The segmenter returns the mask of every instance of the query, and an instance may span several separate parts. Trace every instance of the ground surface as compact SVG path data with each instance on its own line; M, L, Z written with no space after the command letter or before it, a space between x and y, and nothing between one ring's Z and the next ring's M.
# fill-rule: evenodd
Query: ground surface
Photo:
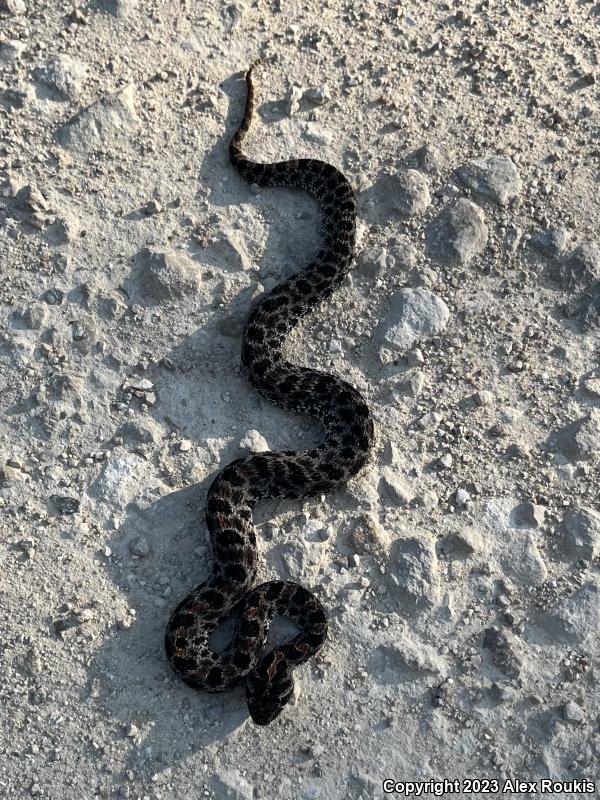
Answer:
M600 466L599 218L600 136L598 51L600 4L592 2L343 3L217 2L104 0L79 5L53 0L0 0L0 315L0 560L0 795L9 798L350 798L380 797L383 779L498 778L578 780L599 778ZM261 730L249 723L242 693L206 697L187 688L170 671L163 653L163 628L173 605L211 568L201 512L206 489L220 467L249 447L297 447L319 440L318 426L262 403L238 371L241 327L254 297L306 263L319 243L319 217L310 198L280 190L252 192L228 165L227 143L243 108L242 70L259 54L268 61L258 74L259 116L247 148L262 161L294 155L320 157L341 167L357 189L361 227L358 264L354 276L289 338L290 358L344 375L367 394L377 422L377 447L370 466L343 491L307 502L264 505L257 515L266 576L290 576L318 589L331 618L330 638L318 658L298 672L299 696L272 726Z

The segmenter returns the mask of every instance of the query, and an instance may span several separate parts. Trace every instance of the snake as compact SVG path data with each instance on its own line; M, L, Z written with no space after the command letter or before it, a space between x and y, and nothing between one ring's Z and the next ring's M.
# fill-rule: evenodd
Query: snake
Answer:
M337 168L326 162L308 157L271 163L254 162L244 155L241 147L255 111L254 73L258 60L245 72L246 98L244 117L229 143L230 164L253 187L280 187L308 192L318 202L322 220L321 247L308 265L261 296L246 321L242 337L241 367L243 375L266 400L287 411L309 415L321 424L324 436L318 445L305 450L261 451L236 459L223 468L212 481L206 497L205 516L213 557L210 575L181 601L169 618L164 639L169 664L187 685L205 692L224 692L244 683L248 710L253 723L263 727L275 720L294 694L293 670L315 656L326 640L328 623L325 609L314 592L293 581L273 580L255 585L259 562L253 511L259 502L274 499L292 499L322 495L347 482L367 463L374 439L374 423L366 400L354 386L332 374L292 363L285 357L284 340L301 319L335 291L352 267L356 235L356 198L350 182ZM290 620L298 631L287 641L269 649L267 642L270 623L278 616ZM215 631L229 619L235 620L230 641L220 649L213 644Z

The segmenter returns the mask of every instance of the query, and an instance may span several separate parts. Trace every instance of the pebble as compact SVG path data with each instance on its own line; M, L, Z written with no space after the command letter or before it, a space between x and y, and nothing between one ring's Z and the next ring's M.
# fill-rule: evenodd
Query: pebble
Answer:
M0 44L0 63L9 64L19 60L27 49L27 45L23 42L17 39L10 39Z
M465 528L448 535L444 540L444 553L450 558L464 558L476 553L481 553L484 549L484 541L480 532L473 528Z
M368 513L360 516L353 522L351 532L349 538L349 545L360 554L369 553L385 552L389 549L390 543L390 537L386 530L379 522L377 515Z
M47 290L44 294L43 297L46 303L51 306L58 306L63 302L65 295L64 291L60 289L55 287Z
M590 461L596 459L600 454L600 409L594 407L588 414L551 435L550 440L552 445L558 449L567 459L574 462L581 461Z
M400 350L404 351L409 350L417 343L424 339L428 339L442 332L446 326L450 316L450 312L444 301L426 289L417 288L415 289L402 289L395 295L392 301L392 310L390 316L396 322L385 332L385 340Z
M131 553L139 557L147 557L151 551L150 546L146 538L142 536L138 536L130 542L130 545L129 545Z
M516 225L512 224L507 228L503 243L506 249L511 253L516 253L523 238L523 229Z
M80 508L80 502L78 498L65 495L51 494L50 499L56 507L61 515L71 515L77 513Z
M385 247L375 246L373 247L367 247L360 252L357 258L356 270L369 279L374 280L386 272L388 265L388 252Z
M87 74L87 67L81 62L65 54L60 54L45 64L36 68L33 72L34 79L52 89L62 97L71 100L76 99L81 93L83 81Z
M582 241L573 252L560 262L558 269L558 282L563 290L585 289L600 278L600 248L596 242L590 241Z
M494 395L491 391L487 390L480 390L475 393L474 398L476 404L481 407L485 406L492 405L494 401Z
M87 16L79 9L75 7L70 13L68 18L72 23L77 24L83 25L87 24L88 20Z
M528 534L521 540L516 537L513 547L511 547L513 558L518 559L513 565L511 571L507 567L507 559L502 559L506 570L510 572L525 585L538 586L544 583L548 576L548 571L544 560L541 555L535 540L532 535Z
M517 653L517 641L515 637L493 625L485 630L483 642L483 647L491 652L493 664L506 675L512 679L518 678L522 667L522 660Z
M426 144L417 150L415 154L419 167L425 172L431 174L436 174L441 173L445 165L445 159L441 151L434 145Z
M529 241L531 245L547 257L555 258L561 255L567 247L568 239L568 233L564 227L560 227L545 230L532 235Z
M331 95L327 86L328 85L323 85L316 87L307 89L304 93L305 98L316 105L323 105L331 99Z
M471 499L470 493L465 489L461 487L456 491L455 496L456 504L460 507L465 507Z
M36 184L27 184L20 188L16 196L19 207L28 212L44 212L49 210L50 206L49 202Z
M31 539L24 539L19 542L19 546L23 551L29 560L33 560L35 556L36 552L36 544L35 540Z
M452 205L446 206L434 220L428 225L426 232L426 248L427 254L434 262L447 266L467 265L484 250L488 237L488 231L483 211L473 202L464 198L460 198Z
M563 521L565 546L568 553L590 561L600 555L600 514L592 509L582 508L569 509L565 514Z
M384 467L381 471L381 475L378 486L379 494L384 504L401 507L409 505L414 497L414 492L409 482L402 477L394 467Z
M392 208L397 211L404 217L412 217L422 213L431 205L431 198L428 181L421 173L415 170L409 169L398 173L396 181L396 191L395 196L392 202Z
M265 452L270 450L268 443L264 437L256 429L250 429L243 436L239 443L239 448L243 451L251 453L258 453Z
M98 7L102 10L114 16L123 19L131 16L138 10L138 0L98 0Z
M583 386L586 392L587 392L595 398L600 399L600 377L591 376L585 379L583 383Z
M562 600L555 606L539 615L538 623L547 633L554 646L561 643L575 645L596 641L600 624L600 590L595 582L589 581L583 585L570 596Z
M24 0L0 0L0 11L13 15L21 15L27 13L27 6Z
M465 185L474 191L496 202L502 206L507 206L511 199L518 196L522 189L522 182L515 164L510 157L494 155L472 160L458 169L458 176Z
M439 424L442 420L442 416L437 412L426 412L418 421L419 426L424 430L435 426Z
M398 539L393 543L390 554L388 571L394 594L398 602L401 614L423 613L436 605L440 598L440 591L438 562L433 538L425 533L422 535Z
M527 501L517 505L513 511L513 521L516 526L524 528L538 528L543 526L545 518L546 509L544 506Z
M288 116L294 115L300 109L300 101L302 97L302 91L300 87L293 85L288 91L285 98L285 102L286 112Z
M411 370L410 372L395 383L394 388L398 393L404 396L417 397L420 395L424 387L425 381L425 374L420 370Z
M45 233L45 239L49 244L57 246L66 244L74 240L80 235L81 229L79 218L66 209L63 209L60 216L49 226Z
M406 360L409 367L413 367L422 365L426 362L422 351L420 348L416 348L410 352L406 354Z
M156 214L161 213L163 209L162 205L154 198L146 203L143 209L144 213L148 216L152 216Z
M59 143L65 148L84 154L95 149L101 149L118 142L129 143L132 131L139 121L135 108L135 90L133 84L129 84L117 93L106 95L81 111L61 128L57 134Z
M563 713L564 719L568 722L578 724L582 723L586 721L586 714L582 707L573 701L568 701L563 708Z
M154 385L149 379L143 378L133 378L128 380L124 382L123 387L124 390L131 389L140 392L144 393L153 390Z
M116 507L124 509L130 502L139 496L142 484L146 485L148 480L146 462L138 455L131 453L125 453L122 457L112 458L104 464L98 476L92 483L87 492Z
M182 298L189 294L196 294L200 287L200 272L196 263L185 252L168 249L163 250L151 247L146 247L140 251L137 258L138 266L137 282L139 291L146 302L154 304Z
M148 417L142 417L135 419L126 421L118 428L115 435L115 439L121 438L125 442L140 444L150 444L158 442L162 437L162 427L152 419Z
M445 453L439 458L438 463L440 467L448 469L452 466L453 462L453 456L449 453Z

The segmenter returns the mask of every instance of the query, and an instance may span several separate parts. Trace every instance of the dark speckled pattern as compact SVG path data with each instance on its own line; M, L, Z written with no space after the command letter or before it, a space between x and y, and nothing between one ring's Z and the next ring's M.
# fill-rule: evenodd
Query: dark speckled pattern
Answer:
M250 125L254 107L253 67L246 73L247 95L244 119L230 142L231 162L245 180L263 187L283 187L307 191L318 200L323 218L324 239L316 258L307 267L265 295L250 314L243 333L242 364L249 381L266 399L287 410L309 414L321 421L326 433L322 444L309 450L259 453L231 462L216 477L208 492L206 516L214 557L213 571L208 579L189 594L173 612L166 630L166 651L172 666L190 686L209 692L223 692L244 679L250 715L256 724L267 725L279 714L293 692L292 669L311 658L325 642L327 628L326 614L316 596L295 582L269 581L253 588L257 570L257 544L251 516L256 503L264 499L312 496L329 491L355 475L366 463L373 439L373 424L367 404L358 391L336 376L288 363L282 353L283 340L300 319L334 291L351 268L355 241L356 206L354 193L347 179L331 164L310 158L265 164L250 161L242 154L241 143ZM264 654L269 624L275 616L284 616L296 623L300 631L291 641ZM209 636L232 612L238 616L233 639L224 652L217 653L209 647Z

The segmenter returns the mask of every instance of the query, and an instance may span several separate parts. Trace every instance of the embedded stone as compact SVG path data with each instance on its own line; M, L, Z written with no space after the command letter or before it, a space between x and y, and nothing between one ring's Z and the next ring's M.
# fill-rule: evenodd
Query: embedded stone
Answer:
M434 261L442 265L452 266L469 264L474 258L484 250L488 237L488 230L482 209L471 201L461 197L452 205L446 207L440 213L429 225L426 232L426 247L428 256Z

